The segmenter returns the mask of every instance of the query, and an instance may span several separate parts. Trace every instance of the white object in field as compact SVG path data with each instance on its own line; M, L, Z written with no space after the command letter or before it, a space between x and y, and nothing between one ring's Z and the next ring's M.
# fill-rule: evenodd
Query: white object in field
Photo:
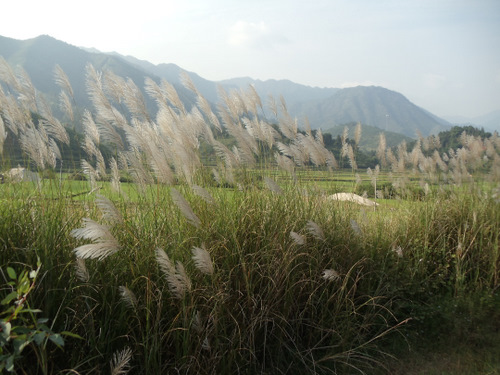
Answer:
M373 201L353 193L338 193L331 195L327 198L331 200L344 201L353 202L361 205L370 206L378 206L379 204Z

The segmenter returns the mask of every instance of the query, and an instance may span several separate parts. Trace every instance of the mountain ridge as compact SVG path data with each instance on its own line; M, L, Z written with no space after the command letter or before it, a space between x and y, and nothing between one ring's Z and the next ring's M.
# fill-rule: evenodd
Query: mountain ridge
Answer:
M452 125L412 103L401 94L384 88L360 86L345 89L307 86L287 80L257 80L247 77L232 78L216 82L207 80L195 73L187 71L173 63L155 64L129 56L123 56L116 52L100 53L93 49L83 49L58 40L47 35L44 35L23 41L0 36L0 54L12 65L20 64L27 72L38 90L53 96L58 95L58 89L53 81L53 69L56 64L60 65L66 73L75 89L75 98L86 107L90 104L86 94L85 81L85 66L91 62L97 70L109 69L121 77L130 77L138 87L144 87L144 78L149 77L158 82L163 78L173 84L183 101L193 104L195 99L192 93L181 85L180 73L188 74L199 91L213 104L218 102L218 85L226 90L247 88L250 84L254 86L263 103L267 103L268 96L273 95L278 101L280 94L284 96L290 114L300 119L308 118L312 128L330 128L341 123L358 122L413 137L419 132L425 136L448 128Z

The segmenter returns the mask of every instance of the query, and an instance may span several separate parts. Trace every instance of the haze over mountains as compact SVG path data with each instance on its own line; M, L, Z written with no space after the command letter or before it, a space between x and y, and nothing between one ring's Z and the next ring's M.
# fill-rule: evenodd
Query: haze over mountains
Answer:
M174 64L161 64L157 65L128 56L122 56L116 53L103 53L93 50L79 48L45 35L23 41L0 36L0 55L12 66L20 65L26 70L36 88L48 96L49 100L58 96L59 89L54 82L53 69L56 64L60 65L68 76L74 90L76 104L82 107L90 107L85 86L85 67L89 62L98 70L110 70L119 76L131 78L137 86L143 88L146 76L158 81L163 79L174 85L180 97L189 107L195 100L194 95L182 86L180 73L184 72L189 75L197 88L214 106L218 101L217 87L221 86L227 91L237 88L246 89L251 83L261 97L263 103L267 102L269 95L273 95L277 100L283 95L290 113L298 118L300 123L307 116L312 128L330 129L335 126L351 122L357 122L414 138L419 131L424 136L449 129L450 123L432 114L412 103L401 94L381 87L321 88L302 85L286 80L275 80L259 81L247 77L229 79L217 82L209 81L192 72L188 72ZM151 100L148 105L155 106Z

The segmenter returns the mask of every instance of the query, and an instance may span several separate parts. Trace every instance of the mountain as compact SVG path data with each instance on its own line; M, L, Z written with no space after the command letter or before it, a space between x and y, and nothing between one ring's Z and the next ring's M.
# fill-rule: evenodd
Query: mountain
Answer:
M187 71L175 64L171 63L164 63L155 65L147 61L138 59L132 56L124 56L114 52L112 54L121 58L129 63L138 67L147 73L152 74L174 85L176 88L182 86L181 74L186 73L193 82L196 87L209 102L214 103L218 102L217 86L216 82L210 81L205 79L193 72Z
M285 99L288 107L293 108L300 103L314 102L315 101L324 99L331 96L339 90L338 88L323 88L301 85L288 80L273 80L273 79L264 81L258 80L254 80L248 77L243 78L236 78L220 81L218 83L225 87L237 87L243 89L247 88L249 85L253 85L264 102L270 94L271 95L278 99L282 94Z
M413 138L417 137L417 131L426 136L449 128L449 124L433 115L412 103L401 94L381 87L371 86L357 86L359 87L345 88L340 90L330 97L326 99L305 105L299 110L307 116L312 124L322 123L322 128L330 128L336 125L352 122L360 122L364 124L377 127L384 130L402 134Z
M28 74L37 90L45 94L52 102L56 102L60 89L55 83L53 71L57 63L64 70L70 81L74 91L76 104L80 107L90 107L90 102L87 93L85 81L86 77L86 67L90 62L98 71L109 70L120 76L130 78L138 87L142 88L146 77L150 77L159 83L160 78L153 74L149 73L117 56L82 49L58 40L46 35L42 35L32 39L24 40L17 40L0 36L0 55L13 67L20 65ZM194 103L193 95L181 85L175 86L184 101ZM150 101L146 102L151 108L154 104Z
M207 80L172 63L155 65L131 56L123 56L116 53L102 53L94 49L82 49L45 35L27 40L17 40L0 36L0 56L4 57L11 66L20 65L25 69L37 89L47 95L51 103L56 103L59 90L54 81L53 69L56 64L60 65L68 76L74 90L76 104L80 107L90 107L85 85L85 67L89 62L98 70L110 70L120 76L130 78L139 88L143 88L145 78L149 77L158 82L163 79L173 84L188 109L197 100L190 91L183 87L180 77L181 73L188 74L199 91L214 105L218 102L217 87L220 86L227 90L247 88L250 84L254 86L263 103L267 102L270 94L277 99L282 95L286 101L289 113L301 120L307 116L312 128L329 129L339 124L358 122L385 130L400 133L410 137L415 137L418 130L424 136L449 128L449 124L412 103L401 94L381 87L328 88L312 87L298 84L288 80L256 80L246 77L229 79L217 82ZM148 106L153 109L155 104L145 95Z
M447 116L446 119L453 124L458 125L466 125L471 124L477 127L484 127L488 131L495 131L500 132L500 109L481 116L475 117L451 116Z
M252 84L264 103L270 95L279 98L282 94L288 104L286 105L293 107L299 103L324 99L334 94L339 89L335 88L324 88L312 87L295 83L289 80L255 80L249 77L244 77L228 79L220 81L210 81L203 78L193 72L187 71L172 63L155 65L147 61L138 59L134 57L120 55L116 53L111 53L120 57L128 62L173 84L182 85L180 77L182 73L187 73L197 88L207 100L216 104L219 100L217 87L220 86L227 91L234 89L240 89L245 90Z
M425 136L449 129L452 124L415 105L402 95L396 92L380 87L370 87L360 86L346 89L312 87L298 84L288 80L255 80L249 77L234 78L215 82L204 79L195 73L186 71L174 64L161 64L157 65L129 56L120 56L125 60L172 83L181 85L180 76L181 72L187 73L200 92L210 101L215 104L218 100L217 86L221 86L228 91L232 89L245 89L252 84L265 104L270 94L277 99L282 95L286 101L289 112L300 119L307 117L312 128L328 129L340 124L352 122L360 122L389 132L402 134L408 137L415 138L418 131Z

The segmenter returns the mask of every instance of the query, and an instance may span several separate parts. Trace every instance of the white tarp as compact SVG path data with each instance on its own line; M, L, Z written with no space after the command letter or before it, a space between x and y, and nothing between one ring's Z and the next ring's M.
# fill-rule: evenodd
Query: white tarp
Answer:
M337 193L332 195L331 195L327 198L329 199L339 201L346 201L356 203L361 205L370 206L378 206L378 203L353 193Z

